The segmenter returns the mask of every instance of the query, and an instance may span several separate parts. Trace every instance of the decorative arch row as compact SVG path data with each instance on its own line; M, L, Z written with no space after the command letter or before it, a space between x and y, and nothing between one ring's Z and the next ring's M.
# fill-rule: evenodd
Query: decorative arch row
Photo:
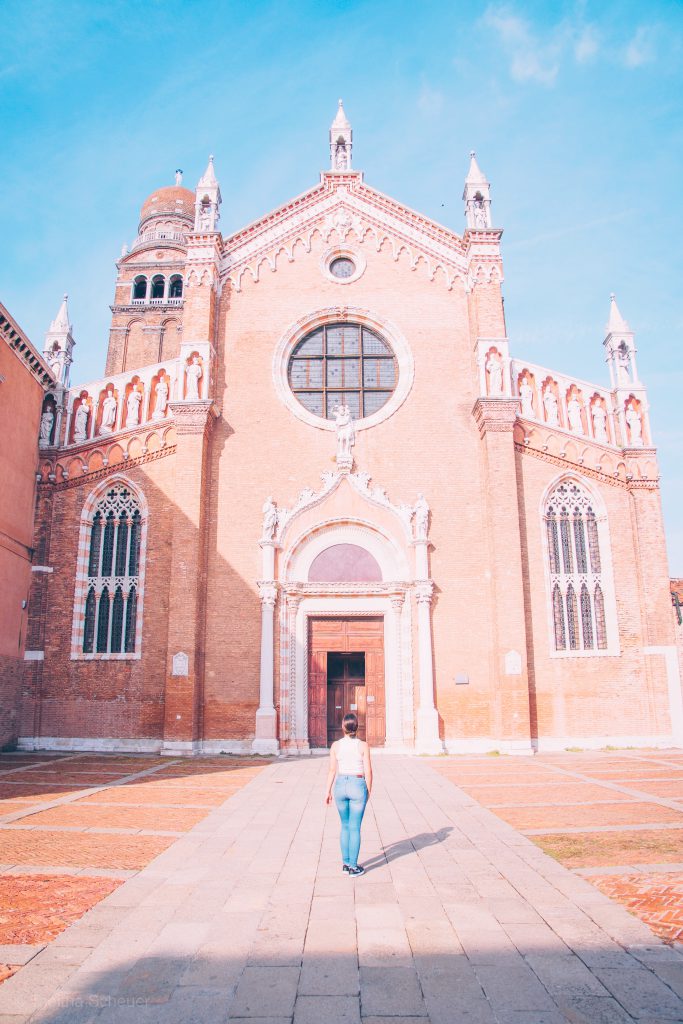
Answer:
M156 274L150 277L143 274L137 274L132 283L131 300L133 304L142 304L150 302L161 303L171 300L180 300L183 295L183 278L181 274L176 273L168 276L161 274Z
M619 444L614 416L606 395L596 390L593 394L584 391L576 382L569 381L560 382L549 373L539 382L531 368L524 368L516 376L517 393L522 399L521 414L524 418L538 420L552 427L558 427L604 444ZM623 446L640 447L646 442L642 402L633 395L628 395L618 412L622 422ZM489 393L493 390L489 380Z
M103 656L138 656L140 651L146 529L147 522L144 502L141 496L127 481L118 480L96 490L86 502L81 520L72 642L72 657Z
M543 512L546 533L547 567L549 575L554 651L559 652L579 652L606 651L610 646L610 641L606 600L612 589L604 555L608 543L606 517L597 513L595 501L587 489L576 481L564 479L554 487L546 500Z

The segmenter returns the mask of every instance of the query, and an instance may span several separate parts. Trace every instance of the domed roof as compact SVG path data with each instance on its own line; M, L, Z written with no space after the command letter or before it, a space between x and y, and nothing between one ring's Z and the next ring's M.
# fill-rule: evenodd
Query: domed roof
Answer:
M194 221L195 194L187 188L177 185L159 188L146 199L142 206L140 219L141 223L156 215L174 215Z

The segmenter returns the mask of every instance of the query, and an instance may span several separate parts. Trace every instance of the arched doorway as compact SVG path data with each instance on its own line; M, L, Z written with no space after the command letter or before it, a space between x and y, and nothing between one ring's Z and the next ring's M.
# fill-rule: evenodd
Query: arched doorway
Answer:
M358 714L361 734L372 746L404 746L404 739L412 735L412 674L405 646L410 643L410 604L404 600L409 586L407 561L394 542L367 523L323 523L295 541L284 560L281 648L285 653L281 661L280 742L285 749L325 748L341 735L342 715L351 710Z

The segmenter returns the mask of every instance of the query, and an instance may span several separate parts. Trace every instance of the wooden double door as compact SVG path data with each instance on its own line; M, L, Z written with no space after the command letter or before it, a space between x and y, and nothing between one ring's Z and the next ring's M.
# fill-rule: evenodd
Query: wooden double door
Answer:
M311 747L327 747L342 735L342 721L345 714L353 710L359 717L359 736L373 746L383 746L386 734L386 721L384 671L384 622L382 617L346 618L309 618L309 669L308 673L309 743Z

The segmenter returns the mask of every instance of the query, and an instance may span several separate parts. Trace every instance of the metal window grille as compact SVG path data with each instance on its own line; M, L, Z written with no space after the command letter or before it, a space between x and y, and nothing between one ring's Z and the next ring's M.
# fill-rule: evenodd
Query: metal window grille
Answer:
M581 588L580 604L581 606L581 617L582 639L584 649L592 649L594 645L593 638L593 632L592 613L590 596L585 583Z
M552 599L553 603L553 616L554 626L555 646L556 650L562 650L566 649L566 641L564 617L562 596L558 585L554 586Z
M86 598L83 649L84 653L92 653L94 645L96 609L96 599L94 587L90 587Z
M570 650L578 650L580 645L578 615L576 596L572 585L570 583L567 589L566 602L569 643Z
M593 512L590 508L586 516L586 520L591 567L593 573L601 573L601 562L599 546L597 521Z
M600 585L596 584L594 595L597 649L607 649L607 637L605 615L604 597Z
M560 530L562 549L562 555L564 574L569 575L573 573L572 547L570 525L566 510L563 509L561 514L560 523Z
M550 509L546 521L549 557L550 563L550 569L551 573L560 573L560 564L557 522L555 515Z
M584 522L579 509L575 513L574 521L573 523L577 573L587 573L587 556L585 538Z

